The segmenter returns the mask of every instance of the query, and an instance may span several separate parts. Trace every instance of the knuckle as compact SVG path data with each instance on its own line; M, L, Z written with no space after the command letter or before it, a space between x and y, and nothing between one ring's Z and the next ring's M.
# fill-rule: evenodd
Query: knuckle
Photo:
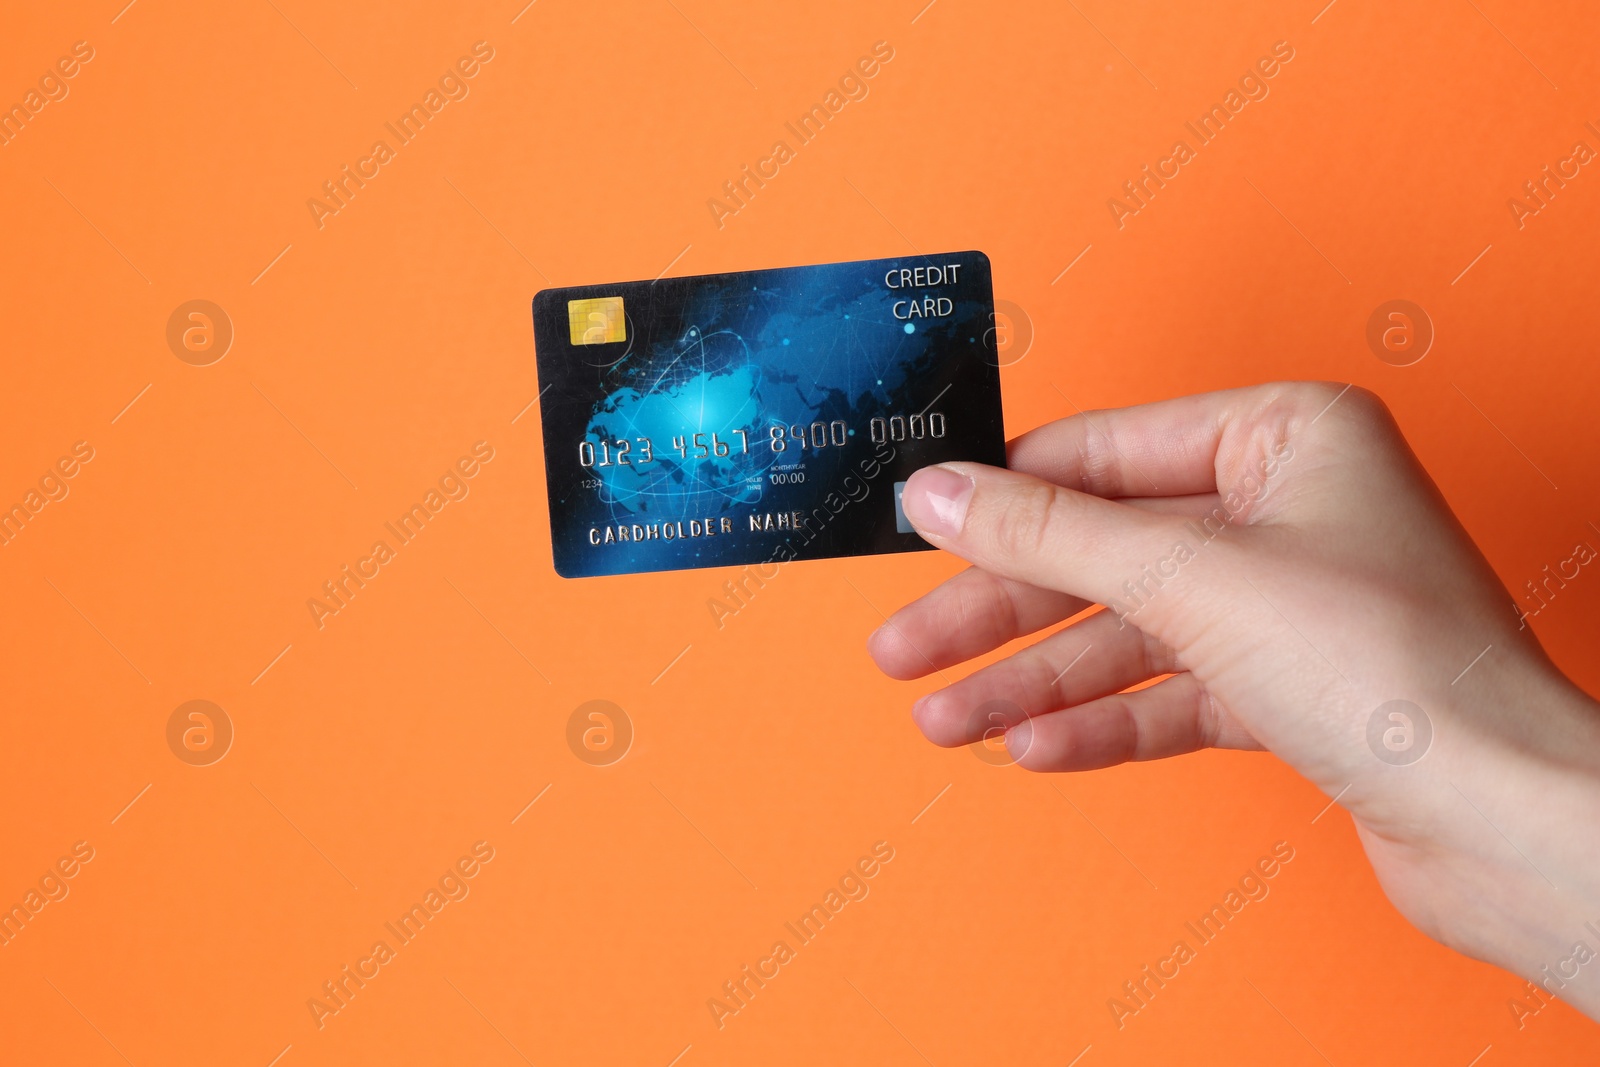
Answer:
M1370 389L1350 383L1326 382L1297 382L1291 394L1302 414L1309 420L1324 412L1342 409L1346 416L1354 416L1364 422L1384 422L1390 419L1389 409L1381 397Z
M1000 500L993 521L991 539L994 550L1006 559L1028 559L1036 557L1047 548L1050 538L1050 528L1059 496L1057 487L1041 482L1029 482L1014 487Z
M1079 490L1099 496L1112 496L1120 494L1124 488L1120 472L1120 457L1115 451L1111 440L1095 431L1084 414L1084 425L1088 430L1078 443L1079 463L1076 470Z
M1064 670L1076 654L1064 649L1055 654L1050 654L1036 647L1036 654L1028 657L1025 666L1019 670L1019 680L1025 687L1022 692L1039 695L1027 710L1031 716L1064 708L1072 704L1077 680L1072 673Z
M1351 385L1345 397L1355 408L1368 412L1384 414L1388 413L1388 408L1384 400L1376 392L1361 386Z
M1341 406L1348 405L1347 410L1366 425L1385 424L1392 422L1392 416L1386 403L1377 393L1362 387L1352 385L1339 401Z
M1290 381L1261 388L1241 412L1243 418L1229 430L1229 437L1237 447L1231 454L1241 458L1230 471L1218 471L1234 477L1261 458L1271 456L1286 458L1299 443L1349 441L1353 436L1365 442L1391 440L1400 436L1399 428L1384 400L1373 391L1350 383L1318 381Z
M1010 588L998 581L988 580L988 576L975 568L968 572L973 578L964 584L957 605L958 632L967 632L977 635L984 643L1003 644L1020 633L1020 623L1015 600Z
M1284 391L1286 396L1315 412L1320 410L1340 396L1353 392L1354 388L1344 383L1328 381L1303 381L1290 383Z
M1172 673L1176 669L1174 652L1166 644L1148 633L1139 631L1144 671L1150 676Z
M1200 747L1208 749L1217 747L1220 741L1223 727L1223 716L1221 708L1207 689L1202 686L1196 686L1196 711L1197 733Z

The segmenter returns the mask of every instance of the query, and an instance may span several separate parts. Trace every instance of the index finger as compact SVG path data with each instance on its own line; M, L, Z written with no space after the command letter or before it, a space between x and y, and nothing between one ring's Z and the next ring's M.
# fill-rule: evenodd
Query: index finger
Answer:
M1008 444L1008 468L1095 496L1111 498L1204 494L1218 490L1217 458L1230 431L1248 433L1258 417L1294 386L1288 384L1221 391L1177 398L1123 408L1077 413L1024 434ZM1057 388L1064 400L1073 403Z

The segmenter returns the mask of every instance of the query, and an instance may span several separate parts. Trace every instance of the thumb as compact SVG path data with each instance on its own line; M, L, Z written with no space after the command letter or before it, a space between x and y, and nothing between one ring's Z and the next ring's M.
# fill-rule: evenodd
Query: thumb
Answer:
M948 463L920 469L905 482L901 502L906 517L924 539L996 575L1088 599L1119 610L1125 583L1138 579L1148 567L1171 556L1182 531L1181 519L1069 489L1025 474L974 463Z

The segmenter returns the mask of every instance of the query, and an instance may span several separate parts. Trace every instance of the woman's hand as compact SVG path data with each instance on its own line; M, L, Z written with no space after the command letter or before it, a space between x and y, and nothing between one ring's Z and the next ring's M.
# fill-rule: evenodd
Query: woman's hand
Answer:
M905 486L902 507L923 538L975 564L891 617L868 645L881 670L898 679L920 678L1102 605L1107 605L914 704L916 724L935 744L960 747L1003 729L1012 756L1029 771L1073 771L1173 756L1204 748L1269 749L1349 810L1384 889L1406 917L1439 941L1521 973L1593 1015L1600 1013L1600 962L1573 963L1575 942L1600 951L1600 877L1600 709L1552 667L1513 602L1373 394L1348 386L1291 382L1069 417L1013 441L1007 470L956 462L918 471Z

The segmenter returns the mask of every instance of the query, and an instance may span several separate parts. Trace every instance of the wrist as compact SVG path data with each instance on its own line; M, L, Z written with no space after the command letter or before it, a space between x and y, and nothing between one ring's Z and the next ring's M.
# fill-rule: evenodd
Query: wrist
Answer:
M1438 835L1452 873L1437 936L1446 943L1504 967L1535 984L1544 995L1561 997L1591 1016L1600 1017L1600 852L1581 829L1600 826L1600 707L1538 654L1506 658L1484 673L1472 687L1448 697L1444 724L1453 736L1442 737L1434 786L1448 819Z

